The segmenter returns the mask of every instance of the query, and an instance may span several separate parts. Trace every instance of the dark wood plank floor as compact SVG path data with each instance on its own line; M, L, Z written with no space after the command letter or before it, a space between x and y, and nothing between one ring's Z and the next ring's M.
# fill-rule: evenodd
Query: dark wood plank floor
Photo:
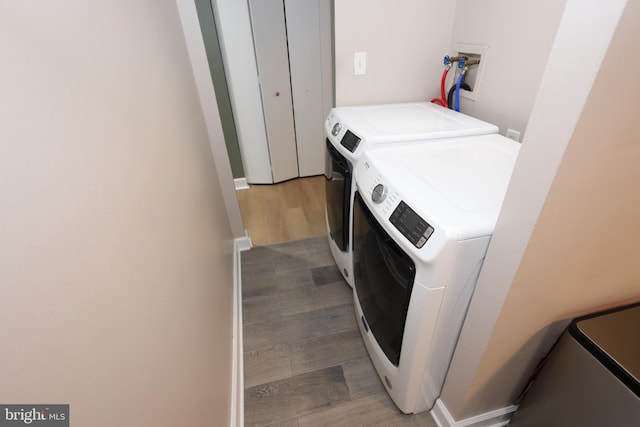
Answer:
M256 247L242 254L243 313L245 388L245 426L417 426L436 427L429 414L405 415L398 411L381 384L366 351L356 323L352 291L339 274L329 251L326 236L266 246Z

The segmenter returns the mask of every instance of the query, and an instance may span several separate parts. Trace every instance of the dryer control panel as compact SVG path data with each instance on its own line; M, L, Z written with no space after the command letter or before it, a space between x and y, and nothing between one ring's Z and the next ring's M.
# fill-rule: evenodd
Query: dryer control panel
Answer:
M400 192L387 182L366 160L356 174L359 178L358 184L365 194L369 194L369 200L374 204L369 206L372 210L377 211L384 219L388 218L389 222L414 246L420 250L434 233L434 228L423 218L412 209L404 200Z

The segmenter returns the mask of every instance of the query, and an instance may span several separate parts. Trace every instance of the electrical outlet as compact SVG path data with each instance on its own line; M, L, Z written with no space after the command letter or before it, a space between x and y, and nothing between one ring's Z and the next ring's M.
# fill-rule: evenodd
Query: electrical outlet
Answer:
M511 130L513 129L508 129L506 132L505 136L508 138L513 140L519 142L520 140L521 133L519 131Z

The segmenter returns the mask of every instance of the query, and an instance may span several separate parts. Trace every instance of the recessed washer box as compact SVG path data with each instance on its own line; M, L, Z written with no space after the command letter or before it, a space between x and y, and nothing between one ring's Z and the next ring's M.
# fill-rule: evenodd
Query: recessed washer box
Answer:
M454 49L457 56L465 56L472 60L476 59L480 61L479 65L470 66L466 74L465 81L471 88L471 91L462 89L460 91L460 96L468 99L475 100L479 91L481 85L483 70L487 60L488 46L461 44L455 44Z

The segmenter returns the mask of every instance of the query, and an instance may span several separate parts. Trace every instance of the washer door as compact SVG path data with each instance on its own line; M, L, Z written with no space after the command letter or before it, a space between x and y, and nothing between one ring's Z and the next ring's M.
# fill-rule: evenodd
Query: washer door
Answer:
M326 142L327 149L326 154L326 181L325 185L326 197L326 205L329 233L331 237L342 252L346 252L348 248L349 234L349 220L351 187L352 177L351 166L347 159L335 149L327 137Z
M364 316L365 328L370 329L380 347L391 363L398 367L408 307L415 277L415 265L413 261L386 232L375 218L358 192L356 192L354 207L354 259L355 287L357 298Z

